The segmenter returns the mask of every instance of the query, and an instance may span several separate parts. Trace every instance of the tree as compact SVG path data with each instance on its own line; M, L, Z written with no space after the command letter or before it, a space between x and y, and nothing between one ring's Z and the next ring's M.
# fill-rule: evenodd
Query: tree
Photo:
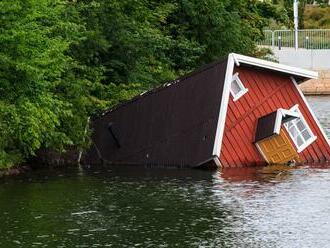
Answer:
M85 144L85 129L87 117L92 115L119 102L127 100L136 94L186 73L202 65L224 57L231 52L237 52L245 54L256 54L255 41L262 37L262 29L268 24L264 13L271 9L256 0L109 0L37 0L2 0L0 4L1 21L0 30L0 167L17 164L34 156L39 149L64 150L69 146L80 147Z
M89 48L92 52L95 48L99 53L92 59L104 67L105 71L103 83L127 84L132 82L145 84L147 88L153 85L172 79L201 65L223 57L230 52L238 52L246 54L253 54L256 49L254 42L262 37L262 29L267 23L266 18L262 17L257 7L260 1L230 0L144 0L138 1L130 0L124 1L114 0L83 1L80 5L80 10L89 30L94 32L97 36L96 40L101 41L102 47L90 41Z
M97 73L93 72L93 83L91 80L88 68L80 63L68 54L70 46L84 39L84 26L69 20L69 14L75 14L68 2L60 0L56 1L44 0L35 1L3 0L0 4L0 8L2 20L0 24L0 151L0 167L17 164L34 155L36 151L42 147L47 147L63 149L68 145L78 145L82 143L83 129L85 125L87 116L90 115L92 102L89 96L89 92L98 81Z

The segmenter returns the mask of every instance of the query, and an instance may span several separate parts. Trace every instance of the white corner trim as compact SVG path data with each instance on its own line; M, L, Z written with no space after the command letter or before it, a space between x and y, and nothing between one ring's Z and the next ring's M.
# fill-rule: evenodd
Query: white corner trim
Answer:
M276 115L275 125L274 129L274 133L275 133L279 135L280 133L282 121L282 114L281 109L278 109Z
M236 65L236 66L240 66L240 64L236 57L234 56L233 57L234 61ZM235 54L231 54L233 55Z
M314 112L311 108L307 100L302 91L299 87L294 77L291 77L291 79L296 88L304 102L312 116L317 125L320 130L322 134L329 146L330 148L330 142L326 134L319 121L314 113Z
M222 165L218 157L219 156L214 156L213 159L215 163L217 166L217 167L221 168L219 167L222 167Z
M318 78L318 72L316 72L300 68L285 65L268 61L251 57L238 54L231 54L237 62L236 64L247 64L263 68L266 68L271 70L278 71L290 74L307 78L314 78L314 79Z
M278 134L279 135L280 133L282 121L282 114L281 109L278 109L276 115L276 117L274 129L274 133Z
M220 152L222 144L223 137L226 118L229 100L230 94L230 88L232 80L234 67L234 58L232 54L229 54L228 57L227 65L224 83L222 97L221 101L219 114L216 131L212 155L216 156L220 159Z

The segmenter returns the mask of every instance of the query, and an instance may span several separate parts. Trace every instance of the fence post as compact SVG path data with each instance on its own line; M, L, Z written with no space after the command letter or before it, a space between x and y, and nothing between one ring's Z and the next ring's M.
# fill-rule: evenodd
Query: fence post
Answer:
M278 48L280 51L282 46L281 41L281 36L278 36Z

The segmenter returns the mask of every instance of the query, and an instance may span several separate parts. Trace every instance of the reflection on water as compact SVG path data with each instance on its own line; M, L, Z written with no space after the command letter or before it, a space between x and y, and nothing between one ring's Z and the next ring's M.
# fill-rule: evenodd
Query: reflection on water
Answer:
M330 169L329 164L317 167L277 167L234 169L219 171L204 171L184 169L167 169L123 167L111 167L106 169L80 170L74 168L62 170L45 170L17 177L0 179L0 247L179 247L328 247L330 242ZM308 98L313 101L313 106L321 117L322 125L328 125L328 115L323 115L325 111L329 111L325 98ZM327 106L323 109L318 105Z
M234 172L230 172L230 176L220 177L215 178L215 187L214 194L221 199L227 199L227 204L234 208L237 219L234 223L236 228L234 228L240 238L236 240L236 245L242 247L246 245L256 247L328 247L330 240L329 234L330 230L330 218L329 214L330 208L330 172L329 167L311 168L293 168L289 170L276 169L272 172L270 167L267 171L261 170L257 172L248 171L249 180L244 180L244 176L238 170L236 176Z

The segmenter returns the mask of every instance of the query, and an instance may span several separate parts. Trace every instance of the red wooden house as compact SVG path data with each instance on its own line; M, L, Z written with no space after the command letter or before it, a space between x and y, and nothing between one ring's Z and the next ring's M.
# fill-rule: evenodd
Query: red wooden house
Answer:
M233 167L272 164L301 163L330 162L330 143L308 104L298 85L319 75L315 72L236 54L230 54L225 60L214 63L174 81L140 95L129 101L104 112L101 116L94 118L91 125L93 131L91 148L85 153L85 163L141 164L187 166L196 166L211 165Z

